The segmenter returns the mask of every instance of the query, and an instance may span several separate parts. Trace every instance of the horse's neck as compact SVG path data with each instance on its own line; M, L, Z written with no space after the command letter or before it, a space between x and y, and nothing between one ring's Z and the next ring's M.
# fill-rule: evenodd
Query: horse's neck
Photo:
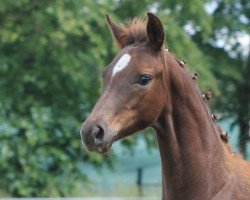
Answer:
M215 126L201 96L192 80L187 74L173 59L169 54L167 65L169 69L170 93L168 101L170 109L169 108L162 112L155 127L156 128L162 163L163 179L163 187L165 198L167 195L169 199L211 199L223 186L227 178L224 168L224 164L225 157L223 147L216 132Z

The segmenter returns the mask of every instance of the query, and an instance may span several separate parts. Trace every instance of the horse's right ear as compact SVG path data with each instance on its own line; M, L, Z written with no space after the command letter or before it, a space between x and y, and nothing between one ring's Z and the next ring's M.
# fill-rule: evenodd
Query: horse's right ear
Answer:
M122 41L122 37L124 30L123 32L123 28L117 25L113 22L112 21L109 15L107 14L106 13L106 18L110 29L117 42L121 49L122 47L123 49L124 45Z
M153 14L151 13L147 13L148 17L147 29L147 33L149 41L150 44L152 48L156 50L160 50L163 45L164 41L165 33L164 35L164 30L161 22L159 18Z

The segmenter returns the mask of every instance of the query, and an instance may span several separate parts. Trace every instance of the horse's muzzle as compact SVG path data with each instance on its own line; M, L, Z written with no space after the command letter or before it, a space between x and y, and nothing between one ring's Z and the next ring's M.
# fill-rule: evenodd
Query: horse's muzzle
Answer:
M103 125L93 123L89 124L83 124L83 125L80 131L81 138L82 142L87 150L90 151L95 151L101 153L103 153L108 152L114 140L114 137L111 136L114 134L107 134L107 132L105 126Z

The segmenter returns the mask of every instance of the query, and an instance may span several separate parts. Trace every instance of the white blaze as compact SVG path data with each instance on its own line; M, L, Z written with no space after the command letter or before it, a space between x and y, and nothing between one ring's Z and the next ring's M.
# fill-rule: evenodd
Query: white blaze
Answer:
M128 54L124 54L118 61L114 67L113 70L112 76L113 76L118 72L124 69L128 64L131 58L132 57Z

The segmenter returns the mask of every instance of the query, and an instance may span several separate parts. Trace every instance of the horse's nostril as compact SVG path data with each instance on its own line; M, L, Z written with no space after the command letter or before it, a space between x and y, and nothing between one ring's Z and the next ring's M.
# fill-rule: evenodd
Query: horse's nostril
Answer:
M98 133L97 132L96 139L102 139L104 134L102 127L101 129L100 127L100 131Z
M100 143L102 140L104 136L104 129L102 127L98 126L96 126L93 130L92 135L93 133L94 138L96 143Z

